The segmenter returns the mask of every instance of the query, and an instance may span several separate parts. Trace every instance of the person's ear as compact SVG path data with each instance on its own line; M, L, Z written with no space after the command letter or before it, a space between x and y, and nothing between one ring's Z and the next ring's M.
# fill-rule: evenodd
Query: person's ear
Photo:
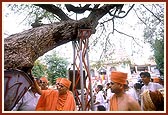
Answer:
M121 89L124 88L124 84L119 84L119 86Z

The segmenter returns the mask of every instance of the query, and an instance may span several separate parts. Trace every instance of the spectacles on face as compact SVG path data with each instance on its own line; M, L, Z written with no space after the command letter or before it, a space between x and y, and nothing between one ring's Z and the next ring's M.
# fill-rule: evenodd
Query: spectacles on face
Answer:
M37 83L41 83L42 81L41 80L37 80Z
M59 83L56 83L56 85L59 85Z
M42 81L39 82L42 84L46 84L46 82Z
M110 82L111 85L118 84L120 83L114 82Z
M114 82L110 82L111 85L114 85Z
M59 84L57 85L61 88L65 87L63 85Z

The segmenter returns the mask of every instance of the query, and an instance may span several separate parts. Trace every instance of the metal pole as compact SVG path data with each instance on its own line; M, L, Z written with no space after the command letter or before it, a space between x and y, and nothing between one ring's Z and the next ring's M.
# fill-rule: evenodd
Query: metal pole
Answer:
M84 94L84 88L83 75L83 66L82 61L83 63L82 56L82 39L80 39L80 77L81 91L81 98L82 106L82 110L86 109L85 108Z
M73 51L73 78L72 91L75 96L74 88L75 86L75 76L76 78L75 73L75 53L76 55L75 50L75 41L72 41Z
M88 77L90 77L89 80L90 78L89 82L90 86L89 89L90 87L90 93L89 91L90 94L91 104L91 108L92 112L94 109L93 100L92 96L93 98L93 93L91 81L90 68L89 60L88 49L88 44L87 47L86 56L88 68Z

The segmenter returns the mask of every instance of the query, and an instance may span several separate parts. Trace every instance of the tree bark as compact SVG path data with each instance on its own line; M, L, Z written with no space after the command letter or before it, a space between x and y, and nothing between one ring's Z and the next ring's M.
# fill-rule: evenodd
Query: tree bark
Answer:
M62 10L61 10L56 7L52 5L48 5L40 4L36 6L38 6L52 13L56 14L60 17L62 21L60 22L49 24L43 25L39 27L33 28L10 36L4 39L4 67L5 69L10 68L15 68L19 69L26 68L32 68L35 60L47 52L55 48L60 45L64 44L70 41L77 39L78 31L78 29L83 28L87 28L91 29L93 34L95 31L95 29L98 24L98 20L102 18L103 16L109 12L109 10L114 8L117 6L114 4L107 4L98 9L93 9L93 10L88 17L89 18L84 18L78 21L70 19L65 15L67 14L63 14ZM53 12L53 10L55 10L58 12ZM96 5L95 8L97 8Z
M4 39L4 67L7 68L12 68L33 67L33 64L36 59L44 54L49 51L61 45L73 40L77 39L78 29L79 28L86 25L85 24L86 21L75 21L69 20L71 21L64 21L56 23L45 25L35 28L30 29L10 36Z

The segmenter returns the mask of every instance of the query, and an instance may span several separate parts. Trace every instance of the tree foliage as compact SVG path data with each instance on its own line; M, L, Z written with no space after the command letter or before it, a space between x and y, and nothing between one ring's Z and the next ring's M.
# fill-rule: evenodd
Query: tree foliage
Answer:
M49 80L51 84L55 84L55 82L56 78L61 77L62 77L66 78L67 76L67 70L68 62L65 58L59 57L56 53L52 53L54 54L46 55L44 59L47 66L47 72L48 80Z
M42 58L35 61L34 65L32 69L32 75L35 77L39 78L43 76L47 76L47 77L51 84L55 84L55 82L56 78L61 77L67 77L66 74L67 76L67 71L68 61L64 58L58 56L57 53L54 52L54 53L46 55L45 54L45 58L43 60Z
M155 62L157 63L157 67L160 71L160 74L163 75L164 75L164 40L162 39L158 40L160 39L156 39L154 45L153 44L154 52Z
M39 78L46 75L47 67L46 65L40 62L40 60L36 60L32 69L32 75L35 77Z
M34 23L42 22L43 23L52 23L60 21L60 20L55 14L48 12L48 11L37 6L32 4L21 4L17 3L19 4L7 4L7 6L10 10L11 11L6 14L6 16L7 16L13 13L13 14L18 15L18 17L22 15L25 15L24 19L19 23L21 24L30 26ZM61 8L61 4L56 4L56 6Z
M145 23L144 36L145 42L149 43L154 52L154 56L157 67L160 71L161 75L165 74L164 73L164 19L165 21L164 16L164 5L162 4L157 4L153 5L147 6L143 5L140 5L147 10L149 11L147 12L143 12L143 10L140 10L143 17L141 17L141 21L144 25Z

